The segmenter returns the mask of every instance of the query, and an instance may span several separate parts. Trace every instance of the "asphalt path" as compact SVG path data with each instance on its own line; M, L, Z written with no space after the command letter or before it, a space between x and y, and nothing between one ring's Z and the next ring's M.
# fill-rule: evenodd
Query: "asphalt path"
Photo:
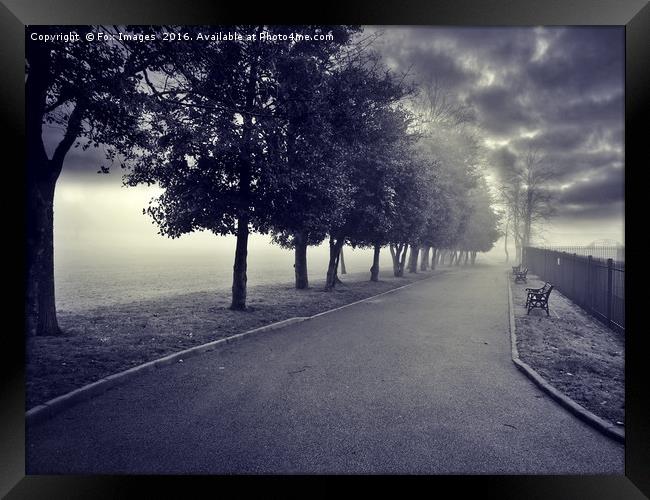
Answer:
M505 271L499 267L482 266L443 272L404 289L278 330L254 335L214 351L144 374L95 398L72 407L46 421L27 428L26 469L28 474L327 473L624 474L624 447L587 426L550 399L517 370L511 360Z

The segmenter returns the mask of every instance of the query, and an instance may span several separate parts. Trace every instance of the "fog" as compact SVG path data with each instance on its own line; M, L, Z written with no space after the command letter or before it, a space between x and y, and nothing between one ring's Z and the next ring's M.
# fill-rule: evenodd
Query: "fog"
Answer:
M142 213L151 199L161 191L153 186L123 187L119 170L105 176L89 172L83 175L63 173L58 184L55 199L55 245L56 265L59 270L92 265L112 267L170 263L215 263L231 270L235 246L235 236L217 236L206 231L185 235L175 240L158 234L157 227L149 216ZM539 244L554 245L586 245L597 239L609 239L624 242L623 206L619 217L577 220L558 217L547 222L535 241ZM266 268L286 267L288 280L292 279L293 253L271 243L269 236L254 234L250 237L249 254L249 269L262 271ZM351 272L368 271L371 261L371 250L345 248L345 263ZM326 270L328 247L324 245L309 248L310 273ZM505 257L502 238L488 255L493 259L498 260ZM390 265L389 254L385 251L382 256L382 265ZM514 255L514 245L510 251Z
M235 249L235 236L218 236L206 231L193 233L174 239L161 235L149 215L143 214L143 210L160 191L154 187L122 187L120 171L106 175L88 173L84 175L63 173L56 188L55 201L55 265L58 276L62 278L81 269L97 268L112 269L112 274L136 268L193 267L207 266L225 279L232 268ZM251 234L249 242L248 263L249 275L264 274L283 277L288 281L293 280L293 252L272 243L269 235ZM369 271L372 258L372 250L346 248L344 252L345 263L349 272ZM325 243L317 247L310 247L308 253L310 279L319 278L318 273L325 275L329 248ZM380 263L384 266L390 266L390 255L385 251ZM254 280L249 280L249 284L254 285Z

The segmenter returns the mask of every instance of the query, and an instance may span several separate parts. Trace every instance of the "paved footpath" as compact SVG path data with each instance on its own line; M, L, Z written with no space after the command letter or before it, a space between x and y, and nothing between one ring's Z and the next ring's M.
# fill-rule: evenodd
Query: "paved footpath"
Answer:
M79 473L481 473L623 473L624 447L585 425L547 397L516 369L510 358L505 273L501 267L484 266L443 273L402 290L266 334L262 334L148 373L27 429L27 474Z

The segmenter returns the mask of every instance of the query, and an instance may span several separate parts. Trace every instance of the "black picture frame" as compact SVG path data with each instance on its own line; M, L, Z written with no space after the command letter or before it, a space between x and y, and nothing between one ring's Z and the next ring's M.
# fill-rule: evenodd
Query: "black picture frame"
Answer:
M3 0L0 9L2 39L0 43L3 136L6 153L13 145L24 144L24 26L31 24L226 24L240 21L291 24L314 22L325 24L390 24L511 26L562 25L611 25L626 26L626 112L625 121L626 161L625 214L627 227L643 217L645 210L638 211L633 191L641 186L640 175L633 171L644 166L642 147L647 140L650 45L650 6L646 0L516 0L496 0L396 1L382 2L363 0L310 5L311 13L293 6L269 2L259 5L220 1L196 1L191 4L172 0L84 0ZM172 496L175 487L187 493L189 487L201 487L216 493L223 491L223 482L237 480L237 488L249 486L241 478L141 476L25 476L24 314L23 287L24 234L22 212L25 190L15 188L23 185L24 148L5 155L5 193L12 192L18 196L14 203L5 201L5 244L10 252L6 266L15 273L15 281L5 281L5 315L16 322L6 323L2 337L2 377L0 484L0 494L9 498L118 498L136 495L143 487L153 497L152 488ZM650 414L648 410L649 391L642 381L648 380L647 338L639 328L641 311L632 306L636 299L630 292L641 278L634 272L626 282L627 308L626 371L625 476L435 476L435 485L429 485L426 491L444 491L445 485L458 495L475 489L483 496L503 498L639 498L650 495ZM626 233L626 259L633 270L637 264L635 234L628 229ZM258 478L270 485L276 485L276 478ZM307 491L314 489L310 481ZM215 479L221 482L216 490Z

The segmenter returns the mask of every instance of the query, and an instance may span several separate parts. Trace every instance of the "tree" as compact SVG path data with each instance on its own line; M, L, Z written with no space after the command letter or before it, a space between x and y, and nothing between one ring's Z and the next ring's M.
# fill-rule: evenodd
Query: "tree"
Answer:
M507 208L504 212L504 226L503 228L504 244L505 262L508 263L510 258L508 247L508 237L510 232L510 228L511 216L510 212Z
M82 40L74 43L57 40L46 42L31 39L30 33L55 35L63 30L53 26L26 29L25 77L27 160L27 233L26 326L28 335L58 335L60 331L57 319L54 286L54 251L53 247L54 195L56 184L70 149L104 146L109 166L116 161L127 166L135 157L137 148L145 146L145 133L139 120L142 104L137 90L144 66L158 64L156 51L144 51L143 44L128 41L93 43L83 42L86 31L107 33L103 27L87 27L76 29ZM57 129L58 133L52 154L47 153L49 144L44 131L46 125ZM107 172L109 167L104 165L93 165L102 172ZM123 32L137 32L139 28L127 29Z
M395 186L396 200L389 237L389 246L393 262L393 271L395 277L402 277L405 269L407 249L411 246L411 252L418 245L423 233L432 198L430 188L435 181L435 174L429 162L420 155L415 154L405 160L402 173Z
M361 226L369 227L358 222L368 213L367 204L374 195L390 196L392 191L385 186L375 189L372 185L377 183L378 170L391 164L381 157L393 158L386 150L402 138L399 127L387 127L387 116L394 112L393 118L405 112L399 109L399 103L414 90L388 71L382 71L375 54L369 54L365 59L342 68L332 80L328 118L336 135L330 157L339 164L336 182L342 182L345 187L342 195L331 208L328 232L330 253L326 278L326 289L333 290L338 280L337 271L341 249L347 239L356 244L362 240L368 242L367 236L362 236Z
M430 252L432 253L430 262L431 264L431 269L435 269L435 267L440 249L446 248L452 244L454 240L453 236L456 225L453 195L452 191L444 186L439 174L435 186L432 186L433 193L431 198L432 202L426 215L426 220L421 242L424 248L422 258L422 270L426 270L428 266Z
M173 46L171 56L174 61L172 90L168 88L168 78L147 79L152 94L159 97L160 103L158 130L160 149L133 169L127 179L128 184L158 183L165 192L147 208L163 234L174 237L196 230L208 230L218 235L235 234L237 239L234 263L231 310L246 309L247 261L248 236L251 230L265 233L272 229L277 207L287 202L287 194L296 192L287 189L284 178L288 166L295 167L293 154L299 146L293 144L300 138L295 134L287 139L288 129L297 122L285 113L286 99L297 96L289 88L299 83L287 81L292 69L308 66L317 72L329 56L323 47L331 47L331 51L348 42L350 33L346 27L258 27L243 26L232 28L243 37L228 41L198 40L196 35L207 30L196 26L195 41ZM306 30L312 35L317 31L333 35L333 41L316 49L317 44L296 40L282 40L291 33ZM256 41L263 30L280 37L260 43Z
M460 263L457 253L457 247L465 230L470 211L469 194L475 188L480 177L477 166L480 160L480 154L477 137L469 130L461 126L450 126L434 122L428 126L419 146L425 156L435 159L437 166L436 184L431 199L437 201L431 206L420 244L427 248L434 248L434 255L438 255L441 249L449 250L450 263Z
M388 108L376 113L371 140L373 146L367 150L354 178L356 187L353 199L354 209L349 212L348 219L349 242L352 247L373 247L373 260L370 271L370 281L378 281L379 271L379 259L381 247L389 243L395 226L401 224L402 205L405 200L403 196L406 192L404 185L410 177L413 157L416 153L412 148L415 137L409 130L412 116L403 109Z
M548 184L556 175L553 167L548 164L545 156L541 154L537 148L529 147L526 152L520 155L515 163L505 170L503 184L501 188L501 195L507 207L509 215L509 224L515 241L517 262L521 262L523 248L529 246L536 227L554 214L553 196Z
M340 161L331 154L336 151L337 132L333 129L329 120L331 83L335 73L354 46L352 35L357 32L357 28L340 26L337 45L303 44L292 47L295 55L276 65L276 77L278 81L278 106L281 111L278 118L283 124L283 134L277 138L282 153L279 166L281 171L271 180L273 184L272 192L282 194L283 203L271 204L271 229L274 242L295 252L295 286L299 289L308 288L307 259L307 246L321 243L326 237L334 207L345 194L347 186L345 178L338 175Z
M477 252L486 252L492 249L495 243L500 236L498 215L492 207L493 201L487 184L484 178L480 178L476 188L472 190L469 201L470 209L470 214L463 234L460 240L459 246L465 253L465 265L471 255L471 265L475 263Z
M421 134L420 148L427 157L434 159L438 167L437 179L431 197L436 202L431 205L421 240L417 245L422 247L421 270L427 270L429 253L432 249L431 267L435 267L436 260L445 256L448 250L452 249L451 258L457 262L455 248L463 234L469 211L468 196L478 180L477 167L481 162L481 151L478 130L473 110L441 79L434 79L424 85L416 104L419 114ZM417 253L412 250L411 271L414 272L417 264Z

